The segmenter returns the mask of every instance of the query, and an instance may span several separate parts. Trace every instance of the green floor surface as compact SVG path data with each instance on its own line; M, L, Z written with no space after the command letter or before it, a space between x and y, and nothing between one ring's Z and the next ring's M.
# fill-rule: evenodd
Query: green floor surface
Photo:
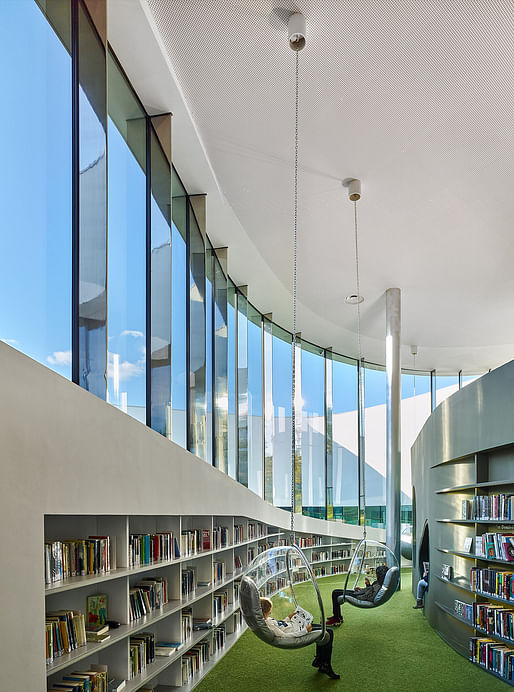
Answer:
M414 601L411 591L410 571L404 570L402 576L402 591L382 607L369 611L347 605L343 606L344 624L335 630L332 662L334 670L341 675L341 680L334 681L319 673L311 665L314 654L314 646L294 651L283 651L267 646L248 630L206 678L194 689L200 692L301 692L313 690L399 692L508 692L509 686L472 664L452 649L431 629L421 610L413 610ZM341 577L335 576L321 579L319 583L326 610L331 613L331 588L342 588ZM300 604L315 613L309 598Z

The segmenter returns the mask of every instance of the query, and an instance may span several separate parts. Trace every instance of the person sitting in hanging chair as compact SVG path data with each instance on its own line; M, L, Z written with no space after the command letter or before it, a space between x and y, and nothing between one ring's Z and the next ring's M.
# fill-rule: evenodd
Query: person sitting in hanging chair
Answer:
M283 637L300 637L309 632L316 629L321 629L321 625L312 624L312 615L302 608L298 606L295 612L292 613L283 620L276 620L270 617L272 608L272 601L267 598L260 598L260 602L263 615L269 628L278 636ZM328 643L323 645L316 643L316 654L312 663L313 667L317 667L320 672L325 674L332 679L340 679L340 675L336 674L332 668L331 661L333 642L333 630L327 629L330 638Z
M327 621L327 625L338 626L343 623L343 618L341 614L341 605L338 600L340 596L351 596L359 600L373 602L383 583L389 568L385 565L379 565L376 569L376 581L370 584L369 579L365 578L365 587L350 590L336 589L332 590L332 598L333 614Z

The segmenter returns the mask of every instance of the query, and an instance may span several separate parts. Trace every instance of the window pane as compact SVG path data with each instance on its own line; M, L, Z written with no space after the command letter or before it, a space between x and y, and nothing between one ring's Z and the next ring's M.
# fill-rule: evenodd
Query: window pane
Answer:
M206 354L205 311L205 249L204 242L193 211L189 204L190 253L189 262L189 277L190 299L189 303L190 325L189 335L190 365L189 385L190 389L190 417L189 450L201 458L206 460Z
M263 412L262 389L262 318L260 313L248 303L248 433L248 487L261 497L263 493Z
M367 365L364 370L365 380L365 472L366 494L366 524L385 529L386 512L385 499L386 451L386 374L384 369Z
M214 324L215 384L215 464L218 468L226 473L228 464L228 399L227 358L227 280L218 259L215 258L214 294L215 298L214 307Z
M109 55L108 63L109 75L109 150L108 173L109 180L108 305L108 402L146 424L146 120L143 112L113 57Z
M292 351L292 335L274 324L272 328L273 340L273 365L272 369L274 422L273 437L273 504L284 509L291 509L291 489L292 409L291 405L292 383L292 365L291 361Z
M187 199L185 191L175 171L173 171L172 180L172 192L173 196L172 211L173 218L172 233L172 370L171 374L172 394L172 440L186 449L187 446L186 399L186 373L187 369L186 356L186 275L187 260L186 245L186 227Z
M302 425L302 496L303 514L319 518L325 518L325 425L324 410L325 406L324 381L324 373L325 367L323 350L302 341L301 367Z
M233 283L229 278L227 292L227 315L228 337L228 372L227 376L228 394L228 473L232 478L236 478L237 441L237 404L236 381L237 359L236 346L237 342L236 327L236 290Z
M213 275L213 254L212 245L207 237L206 242L205 264L206 266L206 291L205 295L206 305L206 460L209 464L213 464L213 354L213 284L214 280Z
M152 128L150 139L151 147L151 255L150 259L151 287L151 428L163 435L171 438L171 255L171 167Z
M359 518L359 471L358 448L358 378L356 361L333 355L333 412L332 416L333 436L333 508L334 518L349 523L358 524Z
M248 309L248 303L245 297L241 293L237 293L237 349L238 377L237 381L238 393L238 414L237 418L238 432L238 471L237 475L239 482L248 487L248 323L247 317Z
M436 407L449 396L458 390L458 375L442 375L436 374L435 378L436 380Z
M0 260L0 339L66 377L71 379L71 240L72 210L71 195L72 145L71 58L69 52L71 37L69 3L52 4L52 24L63 28L59 37L34 0L18 0L14 2L0 2L0 89L6 100L0 112L3 175L0 186L0 207L2 211L2 230Z
M431 411L430 372L403 371L401 377L401 450L402 468L401 491L401 518L402 524L412 524L412 491L410 450L415 440Z
M461 380L461 386L462 388L466 386L477 379L483 375L481 374L471 374L469 375L462 375Z
M79 385L102 398L106 398L107 345L106 332L107 313L106 274L107 270L106 205L106 136L107 124L106 101L106 59L104 47L81 4L78 4L79 123L79 374Z

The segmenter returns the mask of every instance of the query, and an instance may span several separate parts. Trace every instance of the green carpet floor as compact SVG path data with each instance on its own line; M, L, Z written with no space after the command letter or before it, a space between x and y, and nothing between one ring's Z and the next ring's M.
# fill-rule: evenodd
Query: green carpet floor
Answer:
M344 690L350 692L376 691L385 692L507 692L509 686L485 672L454 651L431 629L421 610L413 610L414 600L412 596L410 571L402 571L403 589L387 604L372 611L367 611L347 605L343 606L344 624L334 631L333 669L341 675L341 680L334 681L319 673L311 665L314 653L314 646L295 651L281 651L268 646L247 631L206 678L194 689L200 692L295 692L315 690ZM336 576L321 579L319 583L326 609L331 612L331 588L341 588L341 579ZM309 601L301 604L309 610Z

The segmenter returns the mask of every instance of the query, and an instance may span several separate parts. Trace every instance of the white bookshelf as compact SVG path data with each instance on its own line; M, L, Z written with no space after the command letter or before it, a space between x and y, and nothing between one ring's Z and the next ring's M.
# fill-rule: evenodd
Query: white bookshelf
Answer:
M288 543L289 532L263 522L239 516L202 515L160 516L78 516L46 515L45 520L45 541L85 538L92 535L109 535L116 543L116 567L106 574L72 577L45 586L46 610L79 610L86 613L86 596L103 593L108 596L108 618L119 621L121 627L110 630L110 638L101 643L90 643L56 659L45 667L49 684L61 681L62 676L75 670L86 670L89 664L108 664L109 676L127 680L126 690L133 692L143 687L159 690L182 689L191 690L213 667L246 629L245 625L238 626L239 601L234 586L239 580L252 558L270 547ZM226 630L226 646L210 655L210 659L186 684L182 683L182 658L189 649L204 639L209 639L212 647L213 629L196 631L180 650L168 657L158 657L140 674L130 680L129 648L130 636L143 632L153 632L156 640L181 641L181 614L184 609L191 609L194 617L211 617L214 628L223 625ZM129 534L171 531L180 546L181 531L205 528L209 533L210 549L202 550L200 545L196 553L129 568ZM317 577L332 576L332 565L348 565L356 540L297 531L297 542L306 544L303 549L314 570L324 566L326 573ZM136 620L129 620L129 592L142 577L166 577L168 585L168 603ZM210 582L182 596L182 571L194 566L199 581ZM214 618L214 596L220 593L227 594L227 607ZM214 563L224 563L224 578L214 581ZM218 528L218 536L222 536L221 527L227 542L213 548L214 532ZM333 552L346 550L349 556L333 558ZM240 557L241 567L235 569L235 556ZM324 559L316 559L322 553Z

